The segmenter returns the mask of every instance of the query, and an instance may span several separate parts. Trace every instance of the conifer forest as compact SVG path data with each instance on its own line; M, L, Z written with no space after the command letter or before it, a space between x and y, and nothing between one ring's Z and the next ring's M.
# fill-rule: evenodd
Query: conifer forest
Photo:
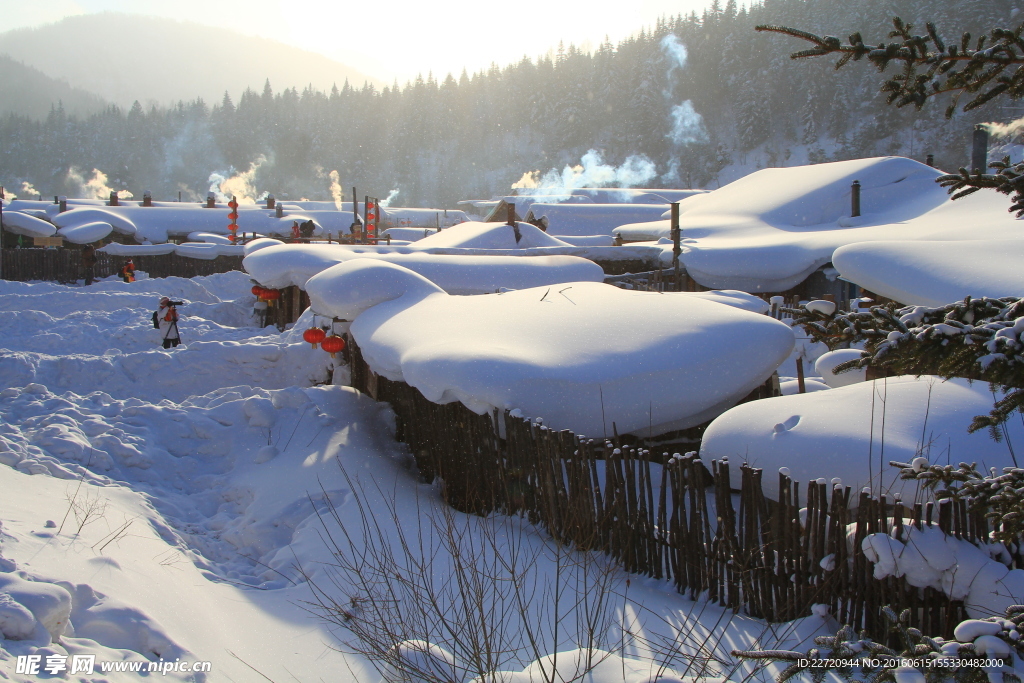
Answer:
M952 172L969 160L971 131L976 122L1011 121L1024 115L1024 107L1001 101L946 119L944 102L928 102L921 111L885 106L880 75L868 63L836 71L833 60L790 60L790 54L805 47L789 36L754 32L755 24L779 24L842 38L858 30L875 43L885 40L895 15L922 28L927 20L956 40L965 30L975 35L1020 22L1011 0L862 0L767 0L749 7L716 1L701 15L667 17L614 46L609 40L585 50L575 45L557 45L547 56L523 58L519 63L474 74L425 74L412 82L381 88L341 82L328 93L306 88L246 90L236 102L227 93L220 102L191 101L163 107L115 107L82 119L67 115L58 102L43 121L10 114L0 122L0 185L46 196L77 192L72 184L93 168L104 172L115 189L152 192L155 199L205 198L212 175L254 170L254 187L282 198L330 199L332 170L336 187L356 186L381 197L397 189L396 205L451 205L458 200L503 194L525 174L576 164L591 149L599 152L605 163L619 165L631 157L648 158L655 166L645 185L714 188L756 169L881 155L934 156L935 165Z

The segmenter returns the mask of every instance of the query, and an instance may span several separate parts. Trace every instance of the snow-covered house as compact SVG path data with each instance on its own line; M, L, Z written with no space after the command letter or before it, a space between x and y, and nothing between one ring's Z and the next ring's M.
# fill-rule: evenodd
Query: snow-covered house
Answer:
M390 380L405 382L434 403L460 402L476 413L510 409L541 419L554 429L570 429L579 434L611 436L613 431L650 437L699 425L726 410L771 376L795 345L791 328L761 313L763 301L741 293L679 293L670 295L627 291L598 282L572 281L480 296L452 296L433 281L393 260L351 259L320 272L305 283L314 314L352 321L350 331L372 371Z
M988 240L1019 240L1022 223L1006 212L1006 198L993 192L982 192L954 202L935 181L942 172L907 158L882 157L789 168L762 169L715 191L685 199L680 203L681 260L689 276L702 287L733 288L753 292L786 292L802 286L805 294L833 293L838 300L856 296L840 277L905 304L913 276L901 274L911 252L923 254L922 243L948 242L946 265L921 259L916 272L922 273L933 267L945 273L967 262L955 255L962 247L973 253L983 252L997 257L999 249L1016 247L1016 241L995 249L981 246ZM621 226L614 231L625 241L668 239L670 224L668 219ZM851 215L855 180L860 192L860 216ZM926 251L932 255L943 249L938 243ZM855 246L867 242L875 243L871 248ZM971 284L966 276L959 278L967 285ZM995 290L1007 285L995 282ZM898 280L887 284L893 274Z

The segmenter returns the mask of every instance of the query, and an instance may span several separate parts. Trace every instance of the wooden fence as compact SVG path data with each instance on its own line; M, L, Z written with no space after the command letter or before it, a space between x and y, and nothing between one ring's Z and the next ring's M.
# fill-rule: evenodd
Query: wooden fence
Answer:
M4 280L25 281L54 281L62 283L72 283L83 278L80 249L62 249L21 248L0 250L0 274ZM209 260L191 258L172 253L159 255L137 255L131 257L137 270L146 272L151 277L166 277L175 276L187 278L237 270L241 270L242 256L222 256ZM124 256L113 256L101 251L96 251L97 262L94 268L94 278L102 278L117 273L128 257Z
M671 581L680 592L694 597L703 594L724 606L776 623L808 615L813 604L826 604L835 618L881 640L888 636L880 608L911 609L911 625L932 636L951 637L953 629L966 615L963 604L934 589L912 587L902 578L874 579L874 566L859 549L866 535L882 532L906 541L907 526L940 528L945 534L973 542L988 538L988 521L961 502L925 503L907 507L896 501L825 484L822 480L806 484L801 501L801 484L779 473L779 501L764 497L761 470L724 461L702 463L695 455L660 454L608 440L581 438L567 430L556 431L507 412L479 416L458 403L435 405L410 386L375 375L362 359L357 345L349 343L354 387L392 405L397 416L397 438L408 445L425 480L442 479L447 501L464 512L522 514L547 529L557 541L609 554L631 572ZM739 489L731 488L730 474L739 469ZM1015 566L1024 566L1018 553Z

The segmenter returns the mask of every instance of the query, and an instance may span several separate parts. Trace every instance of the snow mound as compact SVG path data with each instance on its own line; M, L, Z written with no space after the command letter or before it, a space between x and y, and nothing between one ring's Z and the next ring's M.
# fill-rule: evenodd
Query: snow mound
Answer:
M31 215L17 211L10 211L4 210L2 218L3 228L12 233L30 237L49 237L55 235L56 229L53 224Z
M226 245L231 245L232 243L228 237L212 233L198 231L189 234L187 238L190 242L202 242Z
M668 204L584 204L542 203L537 202L529 205L529 213L536 219L546 219L548 232L554 235L579 236L604 235L612 235L616 228L625 224L658 219L668 208Z
M866 486L890 494L902 494L904 500L912 500L918 484L898 481L898 471L887 463L892 460L909 462L922 454L933 463L977 462L982 469L1015 465L1006 443L996 443L984 432L969 434L967 430L974 416L990 412L994 401L987 384L927 377L892 377L809 394L793 395L741 404L722 414L708 428L701 443L701 458L715 459L728 458L734 462L746 462L773 475L764 477L764 491L769 498L777 496L777 478L773 474L781 467L788 467L794 480L803 482L838 477L855 491ZM1024 425L1018 422L1009 425L1009 443L1024 443Z
M356 259L332 267L312 277L306 284L313 310L319 314L352 321L362 312L376 305L401 298L410 304L432 294L444 294L443 290L425 277L406 268L388 262L369 259Z
M295 285L303 289L310 278L334 265L357 259L372 259L396 264L420 274L451 294L470 294L491 293L503 288L516 289L576 281L601 282L605 273L596 263L574 256L513 256L453 255L422 253L406 248L401 252L335 245L288 244L260 249L247 255L242 263L245 270L264 286L279 288Z
M841 247L833 255L833 264L844 277L873 292L907 305L940 306L969 297L997 297L1024 295L1024 275L1019 266L1024 256L1024 239L1003 240L862 242Z
M411 273L403 277L410 294L400 294L401 284L379 296L375 285L391 281L397 266L368 261L346 263L310 282L318 301L313 308L332 306L331 294L353 291L338 312L358 313L350 329L372 369L390 379L405 381L436 403L459 401L480 414L495 409L518 409L527 415L544 418L546 425L588 435L611 435L613 421L619 431L657 434L698 424L725 410L767 378L789 354L795 344L791 329L779 321L692 295L625 291L602 283L580 282L474 297L451 297ZM359 292L368 297L362 307L357 302Z
M50 639L55 640L60 638L69 622L72 604L71 595L62 587L49 583L33 581L27 581L15 574L0 573L0 632L7 638L14 640L25 640L39 635L37 625L42 627L49 638L41 644L48 644Z
M118 280L96 283L85 289L47 283L0 282L0 386L17 387L35 383L83 394L102 384L110 395L159 401L164 398L180 401L195 393L204 393L226 385L257 385L273 389L325 380L329 363L324 353L310 349L309 345L273 330L268 334L253 327L251 284L244 273L236 271L203 278L144 279L129 284ZM178 309L183 345L167 351L160 348L160 332L152 327L151 315L163 295L187 302Z
M977 620L987 617L1004 615L1007 607L1020 604L1024 597L1024 569L1011 569L991 557L987 548L980 548L970 543L945 534L937 527L916 528L906 525L904 533L908 535L903 542L886 533L870 534L864 538L861 549L867 559L874 564L873 575L875 579L884 579L889 576L904 577L910 585L920 588L932 587L954 600L963 600L967 614L974 619L961 622L954 631L955 638L964 642L977 641L996 635L1001 629L1000 624ZM1005 553L1005 548L994 544L992 551ZM996 639L1004 647L1003 641Z
M382 236L387 236L391 238L392 244L396 240L410 243L415 242L438 232L435 228L394 227L386 229L382 232Z
M857 368L841 373L834 373L835 366L848 361L857 360L863 357L863 352L857 349L840 349L822 354L814 363L814 369L822 378L825 384L832 388L837 388L865 381L866 377L866 368Z
M796 285L820 266L832 260L833 252L845 245L869 241L1009 239L1019 237L1021 223L1006 213L1006 199L996 193L978 193L954 202L934 181L940 171L906 158L888 157L854 160L815 165L761 170L709 193L688 198L680 203L680 225L684 237L682 260L690 276L704 286L742 289L746 291L784 291ZM669 221L662 221L660 229L653 223L619 228L616 232L629 242L669 236ZM852 181L860 181L862 216L850 218Z
M556 238L550 236L532 224L520 222L516 226L521 238L516 240L515 229L510 225L503 223L466 222L420 239L417 243L417 248L472 248L495 249L522 249L542 247L565 247L570 245Z
M65 212L56 214L53 218L54 224L61 228L67 228L97 222L107 223L120 233L127 235L135 235L138 229L134 222L116 210L108 210L91 207L73 208Z
M78 244L87 244L99 241L106 237L112 232L113 228L109 223L99 221L72 225L58 229L58 234L65 239L70 242Z

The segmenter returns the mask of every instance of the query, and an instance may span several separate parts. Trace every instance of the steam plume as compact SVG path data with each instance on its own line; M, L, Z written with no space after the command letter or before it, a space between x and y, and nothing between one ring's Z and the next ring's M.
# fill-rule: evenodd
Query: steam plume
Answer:
M342 208L343 197L342 188L340 182L340 175L337 170L332 170L328 175L330 179L330 193L336 207L340 211Z
M114 189L107 185L108 176L98 169L92 169L90 178L86 180L82 173L75 167L70 167L66 177L68 183L75 188L75 192L84 198L101 199L107 199ZM129 199L133 197L132 193L124 189L118 190L118 194L121 199Z
M218 202L228 202L233 195L240 204L255 204L257 200L265 198L268 193L264 192L258 195L255 185L255 177L261 166L268 161L266 156L261 154L256 160L251 163L248 170L236 173L234 167L225 173L233 173L230 177L225 177L224 173L216 172L209 174L209 191L214 193Z
M389 207L391 202L398 196L400 191L397 189L392 189L387 197L380 202L380 206L384 208Z
M997 138L1011 138L1024 132L1024 117L1006 124L991 122L982 124L987 128L990 135Z
M556 169L552 169L541 175L539 171L527 172L511 188L516 189L530 189L532 194L543 195L555 201L566 199L574 188L611 186L620 187L631 187L647 183L656 176L655 164L645 155L630 155L619 168L603 163L601 152L591 149L581 159L580 164L571 167L567 165L560 172Z

